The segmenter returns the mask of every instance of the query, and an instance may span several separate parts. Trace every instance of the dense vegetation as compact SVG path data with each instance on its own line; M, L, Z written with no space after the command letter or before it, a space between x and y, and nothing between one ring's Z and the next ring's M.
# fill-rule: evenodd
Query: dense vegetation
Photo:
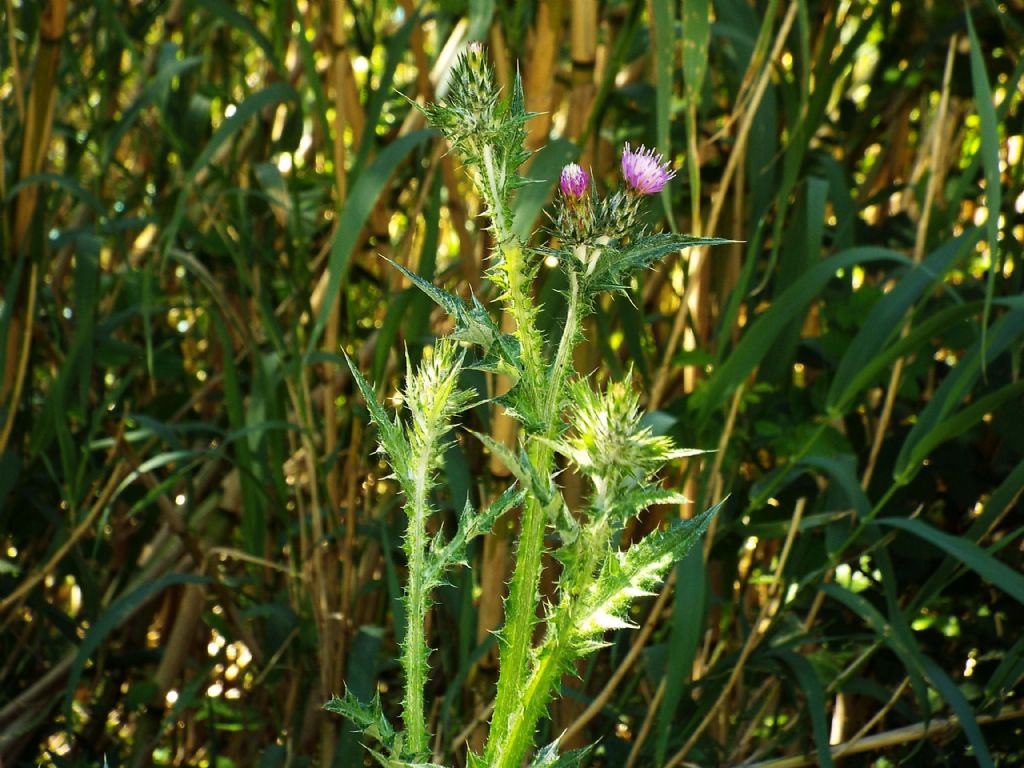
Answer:
M574 367L597 384L622 379L631 366L654 432L713 453L674 463L662 473L663 486L684 491L693 505L656 507L627 526L625 540L725 500L705 539L632 616L639 630L609 634L610 647L576 666L542 730L568 747L600 739L593 766L830 764L841 753L849 765L1017 765L1024 761L1024 559L1020 495L1024 489L1024 298L1024 2L926 3L865 0L518 0L507 2L129 0L4 2L0 90L3 217L0 232L0 749L3 765L363 765L358 735L321 706L343 688L399 712L404 525L398 488L374 451L375 435L342 353L348 353L391 403L408 361L416 364L450 323L382 254L437 285L492 306L496 292L483 276L493 245L481 204L448 148L410 104L444 96L451 67L468 40L483 40L502 85L523 73L532 159L511 213L519 237L546 223L560 167L574 159L611 189L624 142L659 147L680 171L649 210L652 228L731 238L736 244L681 252L595 307ZM502 596L514 552L517 515L510 512L440 592L427 624L432 653L427 716L437 762L460 766L468 745L479 751L493 702ZM507 468L476 441L459 439L447 452L435 504L453 522L467 499L481 509L509 484ZM546 338L556 338L566 310L559 270L546 268L536 277ZM478 406L462 415L463 425L511 445L514 422ZM464 383L492 395L508 383L470 370ZM566 498L580 497L580 477L560 475Z

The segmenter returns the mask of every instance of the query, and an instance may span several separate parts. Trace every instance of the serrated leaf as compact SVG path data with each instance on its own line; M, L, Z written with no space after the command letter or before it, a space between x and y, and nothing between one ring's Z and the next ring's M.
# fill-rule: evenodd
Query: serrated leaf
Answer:
M384 715L378 693L370 703L361 702L351 691L346 691L343 697L334 696L322 707L327 711L341 715L349 720L363 733L391 749L395 741L396 733Z
M589 293L623 290L625 281L634 273L650 267L657 261L670 254L689 247L721 245L735 242L728 239L666 233L660 233L639 238L624 246L616 247L607 246L601 249L597 259L597 263L586 281L586 287Z
M524 452L517 455L505 445L486 434L468 430L495 456L499 458L506 467L525 489L529 489L545 506L549 503L551 496L550 489L545 486Z
M474 304L472 308L466 306L462 299L440 288L387 257L382 257L439 306L457 323L452 336L455 340L481 345L486 351L500 335L500 331L484 307L474 298Z
M605 560L594 589L583 598L583 613L576 630L583 639L610 627L613 619L620 619L634 597L646 593L661 580L670 565L683 557L700 538L725 500L692 519L678 522L666 530L651 534L625 551L614 553Z
M430 557L427 567L425 584L427 591L443 584L444 573L453 566L466 564L465 546L468 542L479 536L490 532L498 518L507 511L522 502L525 492L513 486L505 491L480 514L476 513L468 500L460 516L456 532L446 544L441 545L441 534L434 537L430 546Z
M367 405L371 418L378 429L380 445L387 455L396 476L402 483L408 475L407 468L409 452L409 445L397 416L392 420L378 402L374 390L362 375L358 368L348 355L342 350L346 362L359 389Z
M559 754L558 750L562 736L538 751L528 768L577 768L582 765L583 761L593 750L594 745L589 745L583 748L572 750L563 754Z

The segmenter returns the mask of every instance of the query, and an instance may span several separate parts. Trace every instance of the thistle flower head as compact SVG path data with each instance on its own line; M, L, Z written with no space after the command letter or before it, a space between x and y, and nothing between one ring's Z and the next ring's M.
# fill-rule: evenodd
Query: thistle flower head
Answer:
M575 408L574 435L567 440L564 452L584 475L617 485L632 486L651 476L672 454L672 446L669 438L653 435L649 428L642 426L638 395L632 388L630 375L623 381L611 382L603 393L592 390L584 378L571 383L570 391Z
M563 167L560 177L560 188L563 195L571 201L576 201L582 198L586 194L589 182L589 175L582 167L575 163L571 163Z
M663 160L663 156L652 149L647 149L642 145L635 150L627 143L624 149L621 164L623 174L627 184L632 191L639 195L655 194L661 191L670 179L675 176L675 172L670 170L669 163Z

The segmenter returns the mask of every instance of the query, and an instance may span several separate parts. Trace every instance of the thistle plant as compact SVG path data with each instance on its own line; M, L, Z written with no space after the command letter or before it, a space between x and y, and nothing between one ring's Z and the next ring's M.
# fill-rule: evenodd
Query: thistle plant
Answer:
M603 292L624 292L632 276L667 255L692 245L714 245L724 240L645 232L639 216L645 197L661 191L675 174L655 151L626 145L622 158L623 186L604 198L585 169L572 163L561 171L553 225L554 247L530 247L511 231L511 202L524 182L517 170L528 157L523 145L528 114L518 77L510 94L501 99L482 48L473 44L457 63L446 101L423 108L430 123L442 132L469 171L486 210L495 244L486 277L500 290L499 301L513 321L514 332L506 334L476 297L469 303L430 284L398 264L393 265L453 317L454 329L406 379L403 395L409 419L388 416L355 366L349 363L378 430L380 447L402 492L407 522L404 546L409 568L404 598L408 619L401 659L405 680L401 733L386 720L377 701L366 704L349 695L332 698L326 708L345 715L380 746L370 750L384 766L432 766L424 703L429 651L423 627L434 590L443 583L447 570L464 562L466 542L490 531L498 516L521 506L521 523L503 625L499 632L499 674L495 703L484 753L466 755L467 766L519 768L533 745L536 729L563 676L579 659L603 646L607 631L629 627L628 606L660 582L668 568L698 541L716 509L657 531L622 551L618 545L625 522L653 505L685 503L683 495L659 486L655 476L669 462L702 451L677 449L642 425L639 399L628 376L598 392L572 369L572 350L582 338L583 322ZM469 362L475 369L510 377L514 386L494 403L519 422L518 444L513 448L482 434L471 433L507 466L516 482L487 509L477 512L467 505L450 537L426 538L438 463L457 416L480 400L459 386L461 372ZM533 285L541 262L553 255L567 278L566 311L558 339L546 339L538 328ZM581 508L569 509L557 481L560 458L586 480L590 492ZM553 540L552 554L562 563L555 599L540 606L542 555ZM579 765L586 751L558 756L557 741L534 755L533 766Z

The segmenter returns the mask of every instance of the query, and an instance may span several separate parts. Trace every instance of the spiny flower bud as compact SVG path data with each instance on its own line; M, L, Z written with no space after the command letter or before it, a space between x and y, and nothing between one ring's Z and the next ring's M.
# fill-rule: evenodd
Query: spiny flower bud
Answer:
M589 182L589 175L582 167L575 163L570 163L562 169L560 177L560 187L562 194L572 202L578 201L586 194Z
M669 169L669 164L663 161L663 157L652 149L647 149L642 145L634 151L627 142L624 149L621 165L623 174L630 189L638 195L654 194L660 192L669 180L675 176L675 172Z

